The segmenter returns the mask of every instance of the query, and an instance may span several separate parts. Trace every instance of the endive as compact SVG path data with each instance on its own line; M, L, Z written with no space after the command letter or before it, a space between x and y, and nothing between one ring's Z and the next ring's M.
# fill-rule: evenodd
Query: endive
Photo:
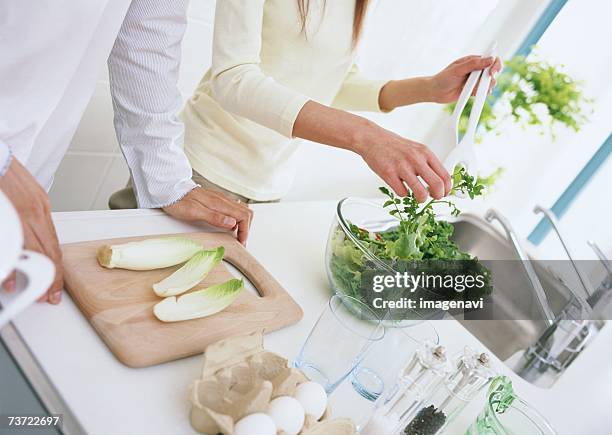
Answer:
M149 270L170 267L187 261L203 248L201 244L193 240L183 237L164 237L149 239L117 245L104 245L98 250L97 258L100 265L107 268L118 268L134 270Z
M176 296L194 287L203 280L214 267L221 262L224 254L224 248L221 246L212 250L203 250L196 253L191 259L175 272L163 280L153 285L153 288L156 294L161 297Z
M200 318L209 316L219 312L231 305L241 292L243 288L243 279L231 279L229 281L177 297L173 296L166 298L154 306L154 314L160 321L167 322L173 322Z

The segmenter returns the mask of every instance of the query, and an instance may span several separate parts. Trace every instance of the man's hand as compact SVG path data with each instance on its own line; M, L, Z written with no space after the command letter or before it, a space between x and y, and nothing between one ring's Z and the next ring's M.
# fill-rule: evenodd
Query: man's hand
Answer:
M175 218L186 221L202 221L219 228L231 230L236 228L238 240L244 245L246 243L251 223L253 217L253 213L246 204L240 203L227 198L221 193L205 189L201 187L197 187L190 192L179 201L169 206L164 207L164 211Z
M25 248L42 253L51 259L54 263L56 272L54 281L48 291L40 300L55 304L60 302L63 283L62 255L53 223L51 218L49 201L47 194L37 182L27 169L20 164L17 159L13 159L7 172L0 180L0 189L8 198L15 208L20 218L24 234ZM14 274L3 283L4 288L10 291L15 288Z
M430 85L429 89L430 101L443 104L455 102L459 97L462 90L469 75L472 71L490 68L492 80L489 91L496 85L495 75L503 68L500 59L496 57L483 57L475 55L464 57L457 60L440 72L429 79ZM477 88L475 87L474 94Z

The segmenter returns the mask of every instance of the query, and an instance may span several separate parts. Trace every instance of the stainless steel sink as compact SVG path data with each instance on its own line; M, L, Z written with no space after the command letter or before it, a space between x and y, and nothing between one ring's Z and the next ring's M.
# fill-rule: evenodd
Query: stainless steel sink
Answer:
M460 320L463 326L475 336L499 358L505 361L519 352L523 352L537 341L549 324L543 319L538 309L538 302L532 286L522 265L508 241L488 223L480 217L466 213L453 221L455 229L453 239L461 249L477 257L492 271L494 292L492 298L495 320ZM565 285L548 270L546 263L531 259L532 264L549 300L551 307L555 313L561 312L571 299L571 293Z

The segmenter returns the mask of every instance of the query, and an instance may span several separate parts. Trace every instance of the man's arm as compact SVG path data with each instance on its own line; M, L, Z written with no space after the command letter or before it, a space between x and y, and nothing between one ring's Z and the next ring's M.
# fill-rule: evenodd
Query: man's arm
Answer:
M236 203L216 193L204 190L191 180L191 166L183 150L183 125L177 114L184 104L177 86L181 54L181 43L186 27L187 0L133 0L112 51L108 63L111 89L115 114L114 122L118 140L131 172L138 205L143 208L163 208L168 213L182 220L201 221L226 229L237 228L239 240L245 243L253 213L245 205Z
M178 201L197 186L191 179L192 172L190 164L182 150L183 124L177 117L183 103L177 86L181 52L181 43L186 27L187 0L160 1L156 0L133 0L128 11L109 58L108 64L112 97L115 114L114 122L118 140L130 169L139 206L143 208L163 207Z

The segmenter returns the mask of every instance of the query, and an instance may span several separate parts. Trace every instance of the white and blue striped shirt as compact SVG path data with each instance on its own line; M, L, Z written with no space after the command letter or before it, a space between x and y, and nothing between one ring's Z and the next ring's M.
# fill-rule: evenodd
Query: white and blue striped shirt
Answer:
M191 179L191 166L183 151L184 124L177 118L183 102L177 86L181 54L181 42L186 29L186 16L187 0L160 1L156 0L133 0L108 60L111 90L115 114L114 121L118 140L130 169L139 206L145 208L157 207L175 202L196 186Z

